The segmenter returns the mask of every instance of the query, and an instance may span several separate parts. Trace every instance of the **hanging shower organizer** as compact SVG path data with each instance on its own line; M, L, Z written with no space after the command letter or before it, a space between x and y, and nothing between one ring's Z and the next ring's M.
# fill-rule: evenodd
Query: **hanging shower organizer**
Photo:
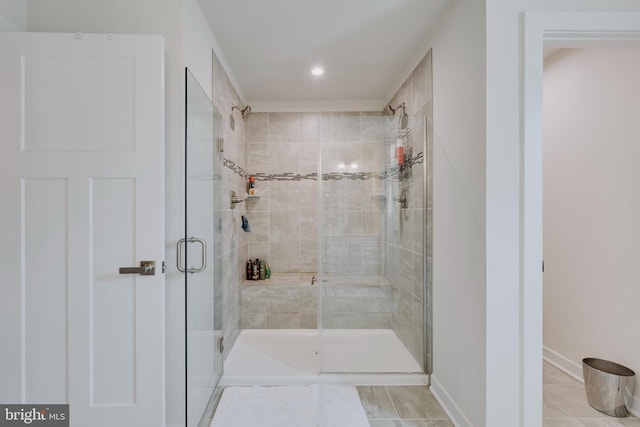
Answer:
M403 182L411 178L411 163L413 148L413 143L412 132L410 128L405 128L403 129L397 129L392 132L392 136L395 140L396 146L398 145L398 141L402 141L403 148L402 158L402 162L398 162L397 152L394 158L398 171L398 179Z
M391 181L392 185L392 199L400 204L400 208L404 209L408 208L408 194L409 186L412 175L411 171L412 167L413 141L412 132L409 127L402 128L399 126L391 132L384 141L384 148L389 151L389 158L386 166L385 177ZM400 143L403 147L402 158L398 153L398 147Z

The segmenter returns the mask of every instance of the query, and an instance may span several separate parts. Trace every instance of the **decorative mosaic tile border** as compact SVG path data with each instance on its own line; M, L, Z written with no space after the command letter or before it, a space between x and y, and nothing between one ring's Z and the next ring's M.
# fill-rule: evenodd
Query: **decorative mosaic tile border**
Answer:
M317 173L301 174L288 173L272 174L261 173L257 173L253 175L257 181L271 182L272 181L293 181L312 180L317 181Z
M249 175L243 168L238 165L237 165L231 160L225 157L223 157L223 166L228 168L238 175L243 178L248 179Z
M393 177L399 174L408 167L423 163L424 159L424 154L420 151L416 156L409 158L403 167L395 166L381 173L373 172L334 172L321 175L322 180L364 180L377 179L381 180ZM301 174L297 173L283 173L275 174L257 173L253 175L257 181L269 182L276 181L294 181L311 180L318 181L318 173ZM228 168L241 177L247 180L250 175L241 167L236 165L231 159L223 158L223 165Z

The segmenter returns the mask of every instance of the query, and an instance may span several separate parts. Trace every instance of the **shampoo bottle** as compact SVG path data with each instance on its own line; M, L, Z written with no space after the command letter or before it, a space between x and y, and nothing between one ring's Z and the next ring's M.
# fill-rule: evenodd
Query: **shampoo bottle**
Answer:
M252 265L253 265L251 260L248 260L246 266L246 280L252 280L253 273L252 272Z
M251 195L255 195L255 178L254 176L250 176L249 179L249 185L248 194Z
M404 161L404 145L403 140L402 138L398 138L396 142L396 146L397 164L399 166L403 165Z
M252 279L253 280L259 280L259 259L256 259L253 264Z

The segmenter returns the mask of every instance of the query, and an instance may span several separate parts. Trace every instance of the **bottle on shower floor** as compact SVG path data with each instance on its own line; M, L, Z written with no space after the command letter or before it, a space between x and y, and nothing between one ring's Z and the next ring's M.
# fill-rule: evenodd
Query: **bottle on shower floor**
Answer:
M253 265L252 260L249 259L247 262L246 267L246 280L253 280L253 276L252 267Z
M259 259L256 259L253 264L252 273L252 280L259 280L260 271L259 268Z
M259 280L265 280L266 276L266 269L264 260L260 260L259 269Z

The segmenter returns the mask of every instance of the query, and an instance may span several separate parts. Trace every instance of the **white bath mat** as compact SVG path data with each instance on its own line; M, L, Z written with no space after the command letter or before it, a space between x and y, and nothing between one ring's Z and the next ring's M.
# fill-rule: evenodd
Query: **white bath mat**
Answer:
M225 389L217 408L210 427L369 427L367 416L362 406L356 388L349 386L319 385L310 385L306 386L250 387L230 387Z

